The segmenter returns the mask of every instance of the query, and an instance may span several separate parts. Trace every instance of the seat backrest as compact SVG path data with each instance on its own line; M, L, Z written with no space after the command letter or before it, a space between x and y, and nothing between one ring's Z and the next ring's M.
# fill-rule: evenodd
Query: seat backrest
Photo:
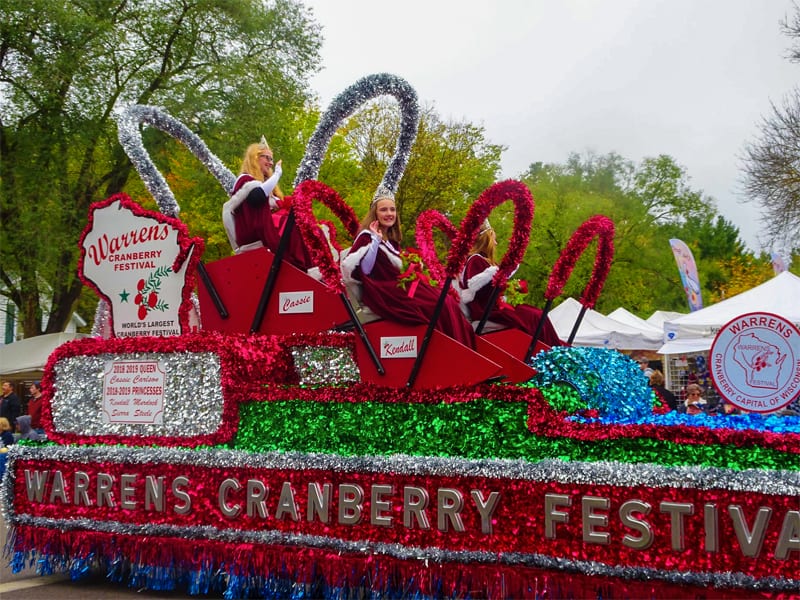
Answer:
M361 323L365 323L377 320L381 318L362 302L362 287L360 282L351 278L344 278L344 282L347 295ZM351 248L349 247L341 251L339 259L340 265L348 255Z

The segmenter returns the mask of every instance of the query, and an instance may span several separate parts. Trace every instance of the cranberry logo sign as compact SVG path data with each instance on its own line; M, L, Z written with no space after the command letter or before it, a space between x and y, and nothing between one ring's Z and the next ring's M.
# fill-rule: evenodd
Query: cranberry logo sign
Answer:
M404 358L417 356L417 336L387 336L380 338L381 358Z
M284 292L279 294L279 314L289 314L314 313L314 296L313 291L301 291L299 292Z
M791 322L778 315L770 313L748 313L732 320L722 327L715 339L710 350L711 374L713 382L720 395L733 405L750 412L767 413L776 411L787 405L800 395L800 330Z

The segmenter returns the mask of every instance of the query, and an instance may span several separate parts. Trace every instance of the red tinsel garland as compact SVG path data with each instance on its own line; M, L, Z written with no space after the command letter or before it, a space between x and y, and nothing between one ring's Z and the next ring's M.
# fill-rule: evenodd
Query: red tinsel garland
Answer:
M406 388L393 388L361 382L339 388L334 387L315 389L280 386L253 386L241 390L242 395L253 401L291 401L356 403L453 404L485 399L509 402L528 402L538 405L545 402L539 390L534 388L522 388L514 386L502 386L486 384L438 389L417 390Z
M577 261L595 237L598 237L598 247L593 271L590 280L585 287L580 301L586 307L593 308L603 287L611 266L614 250L613 242L614 232L614 224L609 218L601 215L596 215L587 220L575 231L553 267L545 294L546 300L553 300L562 293L563 289L571 274Z
M595 441L603 439L622 439L649 438L673 443L698 445L721 444L741 447L756 446L800 455L800 434L789 432L778 433L767 431L725 428L707 428L684 425L628 424L591 423L570 420L570 414L563 411L557 412L546 401L541 404L531 401L528 407L528 428L533 434L554 438L570 438L582 441Z
M292 196L292 204L296 222L301 235L309 250L313 263L319 267L323 280L329 288L340 293L344 292L344 287L339 266L334 260L326 237L320 228L312 209L312 203L315 199L325 205L339 218L347 232L353 237L357 234L359 223L355 214L351 207L344 202L337 192L328 186L316 180L306 180L297 187Z
M459 276L470 251L477 238L482 224L494 208L506 201L511 200L514 204L514 227L507 251L500 263L493 281L494 286L502 288L506 285L507 280L521 262L528 244L534 209L534 201L528 188L521 181L505 180L494 184L485 190L471 206L461 224L459 232L449 251L446 269L447 276L454 279Z
M569 419L568 413L554 411L537 388L485 384L436 390L397 389L363 382L341 387L306 388L298 386L298 378L292 363L291 348L308 346L346 348L355 351L355 334L328 333L285 336L269 336L206 332L179 337L89 338L69 342L56 349L49 358L42 381L44 400L42 414L43 423L50 439L60 443L150 445L196 447L202 445L223 443L232 439L238 426L239 403L296 400L312 402L455 403L484 399L528 403L528 428L533 434L551 437L565 437L585 441L642 437L683 444L727 444L743 447L751 444L784 452L800 453L800 434L788 432L780 433L724 428L706 428L678 425L629 424L623 425L578 422ZM55 389L55 368L58 362L73 356L95 356L103 354L130 354L144 352L169 354L179 352L213 352L219 356L222 380L223 412L220 426L212 433L191 437L147 436L90 436L53 431L51 403Z
M514 565L407 560L376 554L360 554L276 544L228 543L213 540L170 537L147 538L94 531L60 531L20 524L15 527L14 550L56 560L87 559L93 556L110 561L121 558L139 566L168 567L176 580L180 575L221 569L230 574L252 573L256 577L290 577L298 582L309 583L319 576L330 586L354 590L366 585L378 591L388 586L404 590L408 596L419 594L440 597L533 598L656 598L694 599L700 597L723 597L735 600L758 597L776 597L772 594L740 589L717 590L653 580L624 579L569 571L559 571ZM784 594L786 600L798 599L798 594Z
M178 313L178 317L181 330L185 332L189 332L189 314L193 306L191 299L191 295L196 283L196 270L205 248L204 239L197 237L191 237L185 224L178 219L145 209L124 193L117 193L102 201L91 204L87 220L87 224L80 236L78 244L80 252L78 264L78 276L85 285L91 289L111 307L112 302L95 284L92 280L85 276L83 270L86 251L84 245L84 240L92 231L94 224L94 214L96 210L104 208L116 202L138 217L150 218L165 224L178 231L177 238L180 250L172 266L173 271L178 272L184 262L191 247L195 246L186 270L185 283L182 290L182 298ZM113 313L109 324L113 336Z
M124 507L110 502L76 503L63 494L39 500L29 497L24 476L14 479L14 524L31 519L57 519L69 525L58 529L72 531L77 524L122 522L120 535L145 536L131 528L171 527L177 535L223 533L231 544L244 543L248 532L275 532L275 541L300 535L310 541L308 551L318 551L323 538L332 546L370 542L363 552L379 556L377 545L398 545L407 549L506 554L538 555L582 561L597 561L610 566L696 572L738 572L756 577L792 577L800 564L794 554L781 561L770 555L777 545L785 518L790 524L796 499L793 495L711 487L674 487L642 484L614 484L571 480L560 481L549 475L531 478L508 478L458 473L377 473L357 467L340 469L277 468L229 465L224 468L164 460L157 464L126 460L86 460L69 461L31 458L19 458L18 468L39 473L59 471L70 481L77 470L94 482L101 473L118 482L128 473L140 481L158 474L167 485L182 476L191 509L175 511L176 497L167 498L164 511L155 511L140 502ZM604 526L612 541L608 544L586 543L579 506L574 507L571 518L559 525L559 535L548 540L544 535L544 499L547 494L562 494L576 498L588 495L612 499L608 514L614 514L623 502L634 498L658 507L664 500L680 500L698 506L711 502L721 508L738 504L746 515L754 515L765 504L777 515L763 529L763 559L744 553L736 542L735 522L722 518L717 524L719 539L733 541L712 552L705 550L703 518L699 514L683 523L686 546L680 550L672 547L668 514L657 510L647 515L655 537L648 548L632 548L619 542L630 530L621 520L611 517ZM483 531L478 511L465 510L461 512L462 531L437 527L410 527L403 525L403 488L416 487L432 491L441 489L499 491L503 499L492 516L492 533ZM365 518L353 524L334 519L301 518L308 501L303 492L315 483L352 484L367 490L378 481L397 490L386 495L395 497L386 511L392 522L382 527ZM280 489L287 481L296 492L286 498L296 509L299 519L274 513L279 498L265 497L265 513L240 511L236 516L224 513L219 491L227 480L242 482L255 478L270 490ZM142 552L159 565L163 550L158 543L144 543L152 534L142 538ZM240 488L225 494L228 506L245 501L248 492ZM142 495L142 487L131 489L132 500ZM272 544L249 540L258 549ZM481 562L474 558L465 567Z
M433 229L437 228L443 232L452 243L458 233L455 227L445 215L433 209L429 209L422 212L417 218L416 235L416 241L423 261L429 269L432 276L439 282L443 282L446 277L445 268L442 264L436 251L433 235Z

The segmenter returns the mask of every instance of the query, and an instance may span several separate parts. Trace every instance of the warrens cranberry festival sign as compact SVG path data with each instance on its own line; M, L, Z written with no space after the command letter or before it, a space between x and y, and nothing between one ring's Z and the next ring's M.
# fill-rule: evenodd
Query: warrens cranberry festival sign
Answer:
M188 313L191 308L190 295L193 284L192 274L202 252L203 246L201 238L189 238L185 226L179 221L155 212L143 209L124 195L117 195L91 207L89 222L81 238L82 257L79 263L79 274L84 282L95 290L110 306L113 335L117 337L151 336L175 336L189 331Z

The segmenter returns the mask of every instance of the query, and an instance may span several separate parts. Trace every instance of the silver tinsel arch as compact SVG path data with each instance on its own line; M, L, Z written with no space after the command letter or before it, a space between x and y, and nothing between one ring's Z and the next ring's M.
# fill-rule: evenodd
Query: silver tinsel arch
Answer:
M184 144L206 167L209 171L220 183L226 192L232 190L236 179L234 174L213 154L202 140L182 123L158 107L136 104L126 108L118 119L118 137L123 148L140 175L147 188L155 199L162 213L172 217L177 217L180 208L168 184L156 167L143 145L140 124L150 125L157 128Z
M396 193L399 181L407 164L413 144L416 138L419 121L419 109L416 92L404 79L387 73L368 75L359 80L334 98L326 112L322 116L316 130L307 144L305 155L299 166L294 184L295 186L309 179L317 179L322 161L331 139L341 123L367 101L382 95L392 95L397 99L401 112L401 132L396 144L395 153L385 173L380 185Z

